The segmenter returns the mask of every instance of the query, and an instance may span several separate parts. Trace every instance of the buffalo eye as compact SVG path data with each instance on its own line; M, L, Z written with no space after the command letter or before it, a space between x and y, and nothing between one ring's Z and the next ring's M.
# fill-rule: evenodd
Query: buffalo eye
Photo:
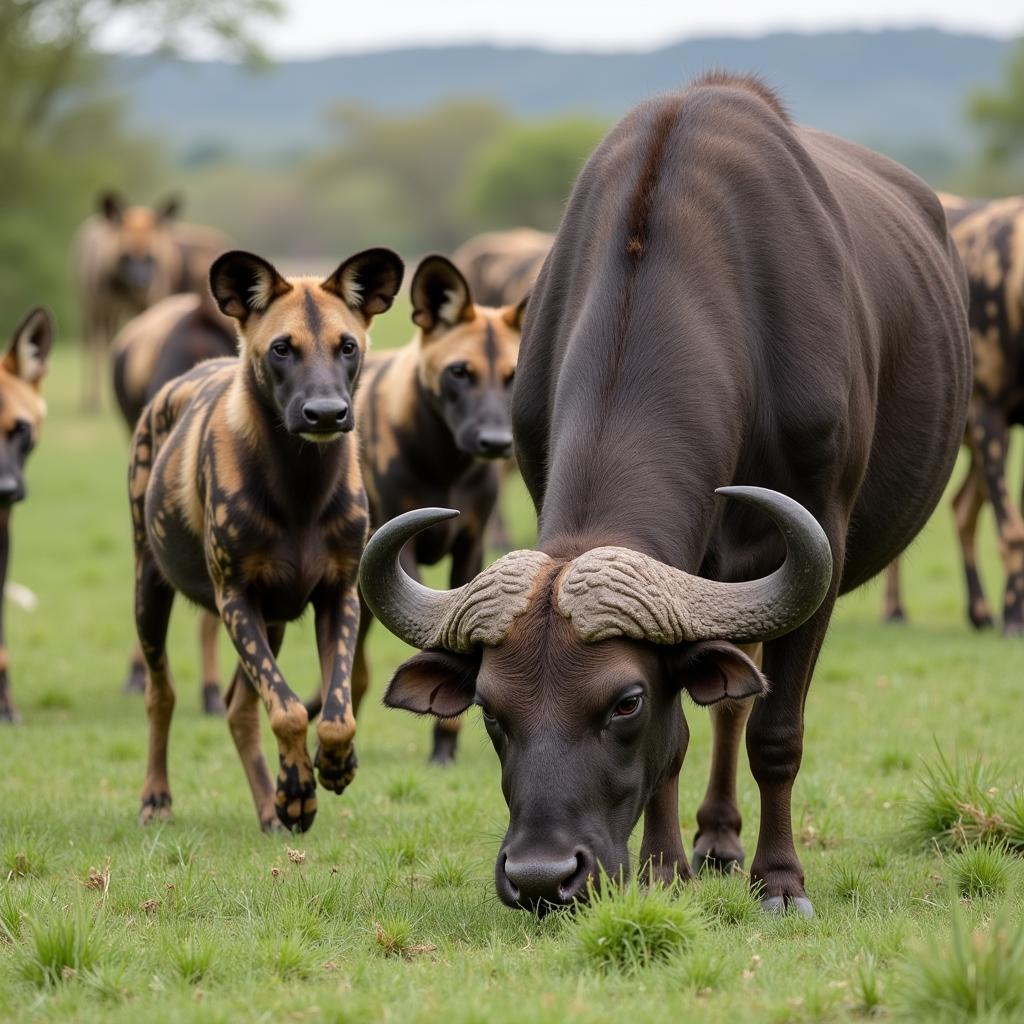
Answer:
M358 343L351 335L344 335L341 340L340 351L343 356L350 357L356 353L358 349Z
M446 371L452 379L461 381L470 378L470 371L468 365L464 363L457 363L447 366Z
M638 714L643 705L643 696L638 693L632 693L624 696L617 702L612 711L612 719L626 719L634 717Z
M289 336L284 336L277 339L271 344L270 349L272 355L279 359L286 359L292 352Z

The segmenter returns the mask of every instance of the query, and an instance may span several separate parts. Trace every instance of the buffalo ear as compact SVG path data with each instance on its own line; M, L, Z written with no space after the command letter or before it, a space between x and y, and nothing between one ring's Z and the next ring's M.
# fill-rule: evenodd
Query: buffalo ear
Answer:
M461 322L471 320L475 312L468 284L464 276L450 260L440 255L432 255L424 258L418 266L411 285L410 294L413 309L412 321L427 334L439 328L447 330Z
M529 292L516 304L505 307L502 311L502 317L506 324L516 331L521 332L524 319L530 296Z
M432 714L439 718L451 718L460 715L473 703L481 654L457 654L442 650L432 649L417 654L398 667L382 699L385 705L410 711L417 714Z
M269 262L254 254L234 249L218 257L210 267L209 276L210 290L222 313L244 324L251 313L264 313L274 299L290 291L292 287Z
M105 191L99 196L97 206L100 213L109 221L114 224L120 224L122 220L124 211L124 203L121 197L115 191Z
M36 386L45 374L55 332L54 320L52 314L47 308L40 306L31 310L25 317L13 333L8 350L3 359L5 368L27 382Z
M756 664L736 646L725 641L714 640L689 644L681 651L675 667L681 687L687 690L698 705L710 705L726 699L737 700L767 695L768 683Z
M391 306L403 280L404 272L404 263L396 253L387 248L372 248L356 254L346 260L326 279L321 283L321 287L341 298L351 310L361 315L368 325L373 317L387 311Z
M155 208L154 213L156 218L159 222L164 223L171 221L177 218L180 212L182 202L180 196L172 194L168 196L159 204Z

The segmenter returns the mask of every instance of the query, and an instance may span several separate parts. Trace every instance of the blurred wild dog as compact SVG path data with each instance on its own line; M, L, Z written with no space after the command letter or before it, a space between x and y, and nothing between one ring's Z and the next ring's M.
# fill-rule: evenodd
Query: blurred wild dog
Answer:
M453 255L453 261L463 273L476 300L482 304L490 306L500 306L518 303L530 290L554 241L552 234L528 228L519 228L514 230L490 232L474 236L457 249Z
M150 726L148 768L141 801L141 822L169 814L171 796L167 774L167 742L175 697L166 652L166 633L175 590L222 619L240 658L227 698L229 727L249 781L261 826L309 829L316 812L314 765L307 751L307 710L284 680L276 660L286 626L312 604L321 667L323 710L316 761L321 785L340 794L356 771L355 724L350 677L359 617L356 572L369 525L356 445L345 436L356 423L351 401L373 317L389 308L402 280L403 262L387 249L371 249L348 258L327 279L285 278L261 257L238 251L220 256L210 269L210 287L221 311L239 324L240 358L209 360L166 385L142 413L132 441L129 482L136 557L135 617L147 672L146 703ZM276 796L260 746L257 700L262 700L280 749Z
M54 334L53 317L46 308L37 307L30 311L14 331L6 353L0 363L0 596L6 581L10 541L10 519L13 505L26 497L23 469L27 458L36 443L40 426L46 411L46 405L39 392L41 379L45 374ZM19 719L11 696L8 674L9 663L4 630L4 603L0 599L0 722L14 722Z
M205 283L201 293L182 293L163 299L125 324L114 340L112 348L113 391L129 432L133 431L145 406L165 384L207 359L234 356L238 350L235 322L221 313ZM200 617L202 707L207 714L224 714L224 704L220 693L217 645L219 617L203 611ZM129 672L123 688L125 693L144 692L146 675L141 649L136 645L131 658Z
M939 193L948 221L967 274L970 292L969 317L974 368L974 383L964 443L970 453L970 466L952 503L960 542L966 584L968 617L977 630L993 626L993 618L978 573L975 543L978 516L986 501L991 501L995 514L1000 552L1006 576L1004 595L1003 634L1024 636L1024 519L1008 494L1006 475L1009 433L1014 425L1024 425L1024 197L979 202ZM906 618L901 595L898 561L889 566L886 583L885 619L899 622Z
M179 201L172 197L155 207L126 206L117 195L109 192L100 196L98 212L84 222L75 241L75 273L82 306L86 364L82 400L83 408L98 409L102 368L110 342L121 323L172 293L205 289L206 272L215 255L228 247L226 237L212 228L177 223Z
M427 256L419 265L411 283L412 320L419 329L411 342L397 351L369 355L356 405L363 473L373 527L411 509L431 505L460 509L459 519L424 532L403 554L403 563L412 575L418 565L432 565L451 554L451 584L454 588L473 579L483 568L485 530L496 501L500 480L497 461L510 457L512 450L510 403L525 302L498 308L476 306L465 278L451 261L442 256ZM372 616L363 606L353 672L353 698L357 709L369 683L364 644ZM459 720L440 720L434 730L432 761L445 764L454 758Z

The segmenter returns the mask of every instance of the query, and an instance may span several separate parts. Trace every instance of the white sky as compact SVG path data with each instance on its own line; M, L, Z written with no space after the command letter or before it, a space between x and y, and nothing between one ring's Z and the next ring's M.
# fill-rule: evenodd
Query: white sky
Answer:
M810 31L851 27L930 26L1008 36L1024 33L1024 4L1017 0L779 0L768 5L762 0L724 0L691 4L683 0L604 3L593 0L361 0L284 0L285 13L280 20L250 26L270 54L276 57L305 57L418 44L488 41L503 44L534 44L556 49L616 50L653 48L688 36L713 34L748 35L777 30ZM131 30L124 23L104 32L104 43L114 49L131 48Z

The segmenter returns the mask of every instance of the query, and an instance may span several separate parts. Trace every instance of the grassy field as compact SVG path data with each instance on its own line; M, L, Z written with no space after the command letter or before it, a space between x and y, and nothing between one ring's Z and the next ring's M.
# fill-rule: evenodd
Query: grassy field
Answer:
M375 703L404 649L378 627L372 635L373 691L359 728L360 775L342 798L323 792L313 831L286 839L261 836L226 725L200 716L195 613L176 608L171 648L179 698L170 751L175 821L145 830L135 824L147 736L142 701L119 694L132 634L124 435L112 414L86 420L76 416L77 351L66 345L46 383L52 412L29 470L30 499L14 513L12 577L39 594L36 612L8 609L12 678L24 725L0 731L0 1020L295 1021L777 1021L857 1020L868 1014L920 1020L1024 1020L1023 863L998 847L960 844L988 834L1024 844L1024 800L1016 787L1024 767L1024 646L971 632L965 622L951 515L943 506L906 561L909 627L880 626L877 584L842 602L811 692L804 766L795 793L795 821L816 919L765 918L749 899L744 878L704 878L680 894L628 891L579 916L534 917L502 908L494 896L490 872L506 820L495 757L475 713L466 724L458 762L450 771L427 767L428 724ZM683 777L680 811L689 842L709 760L707 715L689 707L693 738ZM289 629L282 658L285 675L301 693L311 688L317 670L309 620ZM523 493L508 495L508 512L520 543L529 544L534 521ZM941 754L962 776L925 799L921 785ZM756 788L744 769L740 788L748 845L757 832ZM994 599L1000 579L990 519L985 519L985 576ZM408 322L397 311L379 325L382 340L403 338ZM926 845L930 814L936 831L963 817L951 843Z

